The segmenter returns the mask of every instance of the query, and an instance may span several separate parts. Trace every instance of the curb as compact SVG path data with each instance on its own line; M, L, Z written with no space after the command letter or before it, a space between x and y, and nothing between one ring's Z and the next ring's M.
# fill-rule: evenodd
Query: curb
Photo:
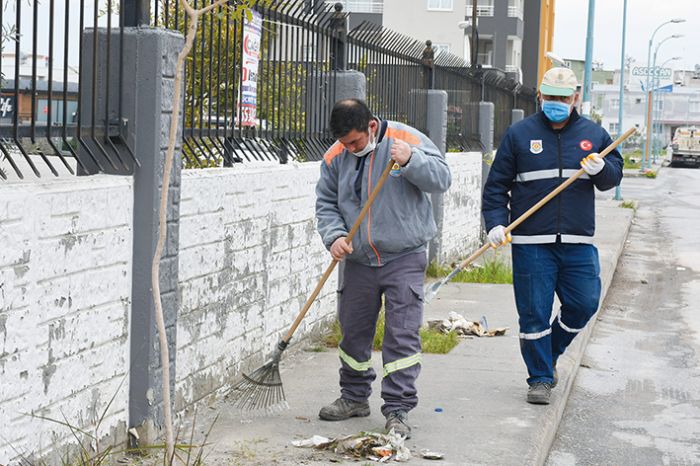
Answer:
M523 464L541 465L545 464L555 438L561 420L579 367L589 340L604 303L609 287L612 282L619 259L622 254L636 211L632 210L632 214L627 224L624 235L624 240L620 242L613 254L605 274L601 275L602 289L600 307L580 336L574 341L565 354L559 361L558 366L560 378L557 389L561 389L559 396L555 397L551 405L553 409L547 410L539 430L541 441L534 444L532 449L525 455Z

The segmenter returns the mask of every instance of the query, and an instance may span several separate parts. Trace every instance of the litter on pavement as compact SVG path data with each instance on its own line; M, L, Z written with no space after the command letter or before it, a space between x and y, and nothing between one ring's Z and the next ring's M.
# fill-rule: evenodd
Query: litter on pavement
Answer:
M484 315L479 322L475 322L469 321L461 315L455 312L450 312L447 319L435 320L428 321L429 328L439 331L443 333L447 333L454 331L461 336L474 335L479 337L486 336L491 337L504 335L509 328L503 327L490 329Z
M361 432L357 434L330 439L316 435L305 440L292 441L292 446L303 447L332 451L338 454L351 456L355 458L362 458L381 463L393 461L401 462L411 460L411 451L404 446L404 439L392 430L389 434L383 434L371 432Z

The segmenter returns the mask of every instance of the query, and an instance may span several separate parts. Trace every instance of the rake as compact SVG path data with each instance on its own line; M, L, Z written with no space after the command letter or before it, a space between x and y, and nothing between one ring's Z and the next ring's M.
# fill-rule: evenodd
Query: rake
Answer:
M456 275L492 247L488 241L469 257L455 267L446 277L427 286L424 291L424 302L428 303L436 296L441 287L453 279ZM538 202L505 228L505 235L509 233L544 205L570 185L578 178L585 173L583 169L579 169L578 171ZM605 157L621 143L636 131L636 128L631 128L623 134L598 155Z
M333 259L323 274L316 287L309 297L285 336L278 342L269 361L249 375L243 373L243 380L233 387L228 396L234 406L243 411L256 411L262 414L270 414L288 408L279 369L279 365L282 355L288 346L293 335L339 261ZM351 244L353 238L359 229L370 208L389 175L395 162L390 160L352 227L346 238L347 244Z

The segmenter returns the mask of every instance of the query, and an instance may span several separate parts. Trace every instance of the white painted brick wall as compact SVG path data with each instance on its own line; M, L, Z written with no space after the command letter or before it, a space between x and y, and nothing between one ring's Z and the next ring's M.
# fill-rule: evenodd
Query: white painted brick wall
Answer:
M289 327L331 260L315 229L315 187L319 174L319 163L243 165L224 169L182 171L179 276L181 291L181 304L177 330L177 372L175 406L179 410L225 386L241 368L252 369L270 355L278 339ZM336 274L333 274L297 331L293 341L298 341L320 322L335 315Z
M114 394L116 398L103 421L99 434L125 439L128 406L129 324L131 287L132 221L133 192L130 177L92 176L45 182L0 184L0 351L0 464L7 464L18 456L16 450L28 456L47 452L48 447L60 450L62 443L74 441L69 428L26 415L30 413L62 421L64 415L70 424L85 430L91 430Z
M452 185L444 197L443 229L441 233L442 246L439 261L445 263L461 258L465 258L480 246L481 224L481 197L482 155L478 152L471 152L467 153L448 153L446 157L452 173Z

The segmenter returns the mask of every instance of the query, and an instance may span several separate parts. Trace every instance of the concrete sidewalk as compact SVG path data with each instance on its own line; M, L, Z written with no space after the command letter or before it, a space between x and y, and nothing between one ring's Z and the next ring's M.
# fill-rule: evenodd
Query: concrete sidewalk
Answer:
M508 465L543 464L553 440L584 348L592 329L592 324L578 337L559 363L560 381L549 406L536 406L525 403L526 371L519 352L517 318L511 285L451 284L444 286L437 299L426 307L425 319L445 318L452 310L474 321L486 316L491 327L509 326L510 330L503 337L466 339L447 355L425 355L419 383L420 405L409 414L414 437L405 443L415 455L410 464L436 464L432 461L421 459L418 454L423 448L444 453L445 457L438 465ZM220 416L209 439L206 464L236 464L247 465L356 463L333 453L292 447L290 441L318 435L329 437L352 434L365 430L383 430L384 419L380 412L379 379L374 384L375 391L370 400L372 413L370 417L334 423L320 421L317 416L319 408L339 396L337 350L322 352L299 352L285 359L282 375L290 410L271 417L244 421L238 412L224 401L213 405L205 416L198 414L198 430L206 430L216 412ZM633 214L632 210L618 207L619 202L599 201L597 205L597 243L600 253L604 294L611 282L618 258L622 252ZM373 359L376 371L381 375L381 355L375 352Z

